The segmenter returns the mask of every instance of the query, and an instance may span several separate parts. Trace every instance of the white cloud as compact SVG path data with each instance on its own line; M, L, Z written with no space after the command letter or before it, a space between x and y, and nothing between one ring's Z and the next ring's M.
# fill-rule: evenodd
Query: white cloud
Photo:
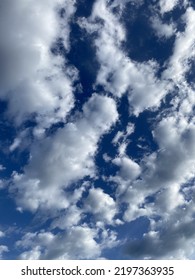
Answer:
M150 229L148 233L144 234L142 240L131 240L125 247L126 253L132 257L141 259L145 258L148 259L182 259L191 258L194 254L194 245L193 247L194 239L194 208L192 194L190 201L184 201L183 197L178 191L178 186L174 185L170 188L165 190L161 189L156 201L152 205L153 209L151 213L150 224ZM187 188L194 193L194 188L190 182ZM147 208L147 215L149 212ZM155 221L155 217L158 216Z
M167 24L162 22L160 18L156 17L155 17L151 19L151 23L152 27L154 30L156 34L159 38L168 38L175 34L175 28L173 24Z
M175 106L166 114L161 116L154 126L153 134L154 140L158 144L158 149L154 152L150 154L146 154L139 163L139 165L134 162L132 166L130 158L119 157L112 161L120 167L120 169L116 176L110 176L108 180L117 183L116 196L116 203L119 205L126 202L127 208L123 214L124 221L132 221L142 216L146 216L151 219L156 215L162 218L168 217L178 209L185 206L187 202L184 194L182 190L184 184L189 185L189 191L192 190L192 183L190 182L195 176L194 170L195 164L195 124L193 116L193 105L194 107L193 91L188 85L183 83L180 89L177 97L178 101L173 102ZM114 138L119 141L121 134ZM147 197L152 197L153 202Z
M61 56L52 54L50 49L58 38L63 37L63 42L66 48L68 48L69 42L69 21L75 11L74 0L65 0L45 1L30 0L26 2L22 0L16 1L9 0L1 2L0 21L0 36L1 40L0 47L0 58L1 64L0 71L1 75L0 82L0 98L8 101L8 111L7 116L13 118L18 125L32 114L36 114L38 123L42 127L48 127L53 123L63 120L74 104L72 82L75 78L75 75L71 69L67 67L64 72L65 59ZM60 18L58 11L66 5L68 7L64 18Z
M100 66L96 82L97 85L101 85L115 96L120 98L123 94L127 93L132 112L137 115L144 110L149 108L158 107L161 101L170 90L174 91L174 85L178 87L178 93L172 101L173 107L162 114L157 119L153 129L153 136L158 148L155 152L145 155L138 165L126 155L126 149L128 142L124 131L119 131L114 137L113 144L120 147L118 157L113 160L109 157L104 157L107 163L113 163L118 165L120 169L116 175L105 179L116 184L116 204L120 207L124 202L127 207L123 214L123 221L132 221L142 216L146 216L154 223L153 219L157 216L164 221L160 230L157 224L149 233L144 236L141 242L143 249L139 246L139 242L132 242L129 253L138 257L153 257L182 258L193 253L188 247L193 237L188 237L186 232L182 233L183 228L182 220L179 226L170 230L166 229L176 218L175 213L187 205L188 203L182 190L182 186L194 178L195 152L193 143L195 143L193 110L194 104L194 91L183 78L190 67L190 61L194 56L194 37L190 34L194 28L194 12L193 8L188 8L183 18L186 27L183 33L175 32L174 24L168 24L159 18L152 18L152 24L158 36L168 38L175 33L176 37L172 55L166 64L167 68L164 72L160 81L157 77L158 65L154 60L143 63L137 63L128 58L122 49L122 44L125 40L125 31L119 19L120 14L113 13L112 8L117 5L121 5L120 1L114 1L112 5L105 1L96 1L94 7L92 16L87 19L82 19L81 24L89 33L98 32L94 42L96 49L96 53ZM174 10L178 1L160 1L161 14ZM165 247L163 251L153 252L156 246ZM175 234L177 238L169 249L166 243L170 245ZM180 241L182 245L181 251L177 248ZM189 228L188 220L183 223ZM163 237L163 229L165 229L165 237ZM192 203L188 206L192 210ZM168 239L170 232L170 243ZM102 20L101 24L98 19Z
M105 193L102 189L98 188L93 188L89 190L89 194L85 201L84 207L84 211L86 211L93 214L96 220L108 224L113 224L113 220L118 211L117 208L116 204L114 200L110 195Z
M87 29L86 30L90 33L97 31L97 37L94 42L97 58L100 65L100 69L97 76L96 85L102 85L106 91L111 92L114 96L119 97L128 92L129 103L133 113L137 115L144 110L153 107L158 107L162 98L167 94L169 87L165 81L162 82L155 76L158 69L158 64L154 61L150 61L143 63L137 63L131 60L122 50L122 44L126 39L126 33L124 28L120 22L118 16L113 13L111 6L104 0L97 0L94 5L92 14L88 20L84 19L80 20L80 26ZM102 24L97 20L102 19Z
M9 150L11 153L15 151L15 150L19 150L21 151L25 149L26 148L28 149L31 144L31 139L29 138L31 138L30 134L31 132L29 128L24 128L26 129L21 130L14 139L10 146L9 145Z
M120 178L121 179L125 181L131 181L135 179L140 175L141 171L140 166L135 162L131 159L126 156L123 157L115 158L112 162L120 168L119 172L117 174Z
M41 254L41 248L39 246L35 246L32 250L26 251L23 252L19 257L20 259L25 260L38 260L40 258Z
M17 242L17 246L26 249L20 256L21 259L92 259L100 257L101 250L98 244L96 243L95 238L97 234L96 230L90 228L86 226L79 226L75 227L71 227L68 231L61 234L55 235L49 232L38 233L30 234L32 233L25 234L22 240Z
M0 245L0 259L2 259L4 253L5 253L9 251L7 246L3 245Z
M130 89L128 97L130 106L132 106L134 114L138 115L138 114L146 109L153 108L158 108L162 99L166 96L170 89L170 85L166 81L159 81L156 77L156 73L158 66L155 62L149 61L148 63L138 64L131 69L130 84Z
M159 3L160 8L160 12L163 14L171 11L176 7L179 2L178 0L160 0Z
M183 196L180 192L180 185L178 184L171 184L173 185L169 188L163 189L158 194L155 201L157 206L155 208L156 211L158 209L159 214L162 210L162 213L169 213L174 209L179 206L183 205L185 202L185 200Z
M156 259L189 259L193 256L195 252L194 247L195 243L194 242L195 231L194 224L194 210L193 201L186 203L186 207L178 207L171 213L167 212L163 217L156 222L152 221L151 224L150 231L144 235L142 240L132 240L127 244L126 251L131 257L143 259L143 258Z
M10 147L10 151L12 152L13 151L19 147L21 143L21 139L17 137L16 137Z
M130 2L132 4L136 6L139 6L143 4L144 2L144 0L114 0L112 4L111 2L111 6L112 8L117 7L121 7L119 8L124 9L126 4Z
M147 208L143 206L144 204L145 199L147 196L149 192L146 188L139 188L139 185L133 184L129 185L124 185L122 189L120 185L119 186L119 200L118 198L119 203L121 202L125 202L127 206L127 207L123 214L123 219L125 222L129 222L135 220L140 217L145 216L150 217L152 213L152 211L148 206Z
M104 249L112 248L119 244L116 233L110 229L106 229L102 226L93 228L89 227L85 224L78 226L72 226L68 228L62 232L57 234L56 235L48 231L44 231L32 233L27 233L22 237L23 238L15 243L16 247L23 251L18 258L22 259L47 259L45 260L52 259L99 259Z
M194 121L194 113L193 113L195 102L195 95L193 82L190 86L186 80L182 80L179 84L178 82L179 91L178 94L174 97L171 103L173 106L173 110L177 111L179 118L187 121L191 118L192 122L191 120L192 124Z
M59 217L56 218L52 223L51 228L56 228L64 229L64 230L68 228L79 224L82 218L83 212L83 210L82 210L75 205L72 205L67 208L66 212L58 215Z
M64 192L64 189L68 187L71 183L75 182L85 176L95 176L95 171L94 158L97 148L98 141L104 133L108 131L118 118L118 114L116 109L116 105L113 99L105 96L94 94L83 107L83 114L73 123L69 123L63 128L61 128L53 135L37 142L32 146L31 153L31 157L29 163L24 169L24 174L14 174L13 179L14 185L10 190L15 192L17 190L16 200L19 206L34 211L39 208L58 209L68 208L71 200Z
M119 193L123 194L121 199L127 201L129 206L124 215L125 220L131 221L140 216L145 215L149 217L154 214L162 216L166 213L170 213L178 207L183 205L185 202L183 194L181 192L182 185L186 183L194 177L195 155L194 140L195 142L195 129L194 125L183 122L182 119L180 123L176 118L170 117L162 120L157 127L154 133L155 138L159 146L159 150L151 155L145 157L141 163L142 173L139 180L135 181L131 186L126 185L124 186L120 179L119 188ZM153 205L149 203L145 200L148 196L152 196L156 197L155 204Z
M118 131L114 137L112 141L112 143L116 146L118 146L118 152L120 157L126 153L126 149L130 141L128 138L134 131L135 127L134 128L134 124L129 122L127 126L125 131Z
M169 185L175 182L182 184L186 180L193 176L194 172L193 172L195 161L194 162L195 150L193 144L192 144L195 140L195 128L194 124L188 124L184 118L178 119L173 117L169 117L162 120L157 127L154 132L154 136L157 140L160 149L156 156L154 160L154 171L153 175L150 180L150 185L155 183L157 185L161 184L161 186L167 184Z
M101 222L99 222L100 223L99 228L100 226L100 233L99 235L101 239L101 243L100 245L102 249L102 250L110 248L112 249L120 244L121 242L117 237L117 231L114 231L110 229L103 227ZM117 219L116 222L117 226L118 225L123 223L121 221ZM98 223L97 224L98 227Z
M7 181L4 179L0 179L0 190L5 188L6 186L7 188Z
M5 170L6 169L1 163L0 166L0 171Z
M137 180L139 183L138 177L141 176L142 170L140 166L134 161L124 154L123 156L116 158L111 162L119 167L119 171L117 171L115 176L110 176L107 180L115 183L117 187L115 191L116 199L116 203L119 209L124 202L126 205L126 210L122 211L123 221L130 221L134 220L139 217L145 215L150 215L151 210L145 209L141 207L144 202L146 195L145 188L139 188L139 186L136 186Z
M195 50L194 46L195 40L195 36L193 31L195 28L195 11L190 7L189 7L183 16L183 20L186 26L184 32L177 33L177 35L174 46L173 54L170 59L169 62L167 70L164 72L163 76L166 78L171 79L175 82L177 83L183 80L185 74L190 68L190 60L194 59L195 54Z

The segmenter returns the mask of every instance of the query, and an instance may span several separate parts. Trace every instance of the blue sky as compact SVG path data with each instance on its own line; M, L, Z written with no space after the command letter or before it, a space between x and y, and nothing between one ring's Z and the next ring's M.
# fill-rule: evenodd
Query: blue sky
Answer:
M105 0L82 1L72 0L28 0L2 1L0 13L0 156L0 259L195 259L195 253L195 184L195 120L194 116L195 98L194 69L195 45L195 3L189 0L115 0L111 1Z

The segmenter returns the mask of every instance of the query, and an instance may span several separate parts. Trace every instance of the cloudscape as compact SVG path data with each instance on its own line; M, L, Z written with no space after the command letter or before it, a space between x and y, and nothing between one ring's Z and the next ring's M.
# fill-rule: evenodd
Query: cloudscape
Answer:
M195 259L195 119L194 115L195 101L195 2L190 0L9 0L0 0L0 139L1 145L0 156L0 259L185 259Z

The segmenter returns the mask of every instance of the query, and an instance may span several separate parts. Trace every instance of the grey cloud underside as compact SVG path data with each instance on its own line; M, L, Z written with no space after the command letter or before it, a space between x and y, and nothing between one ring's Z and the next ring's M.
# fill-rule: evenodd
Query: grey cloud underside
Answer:
M194 108L195 102L194 84L187 81L186 76L189 71L195 55L195 12L189 1L159 0L152 9L153 13L149 21L150 27L160 42L174 38L172 55L165 61L161 75L157 74L162 68L156 59L140 62L132 59L123 48L128 39L123 17L126 5L131 4L135 10L143 6L145 1L95 0L90 17L76 17L77 1L71 0L39 1L19 1L18 5L11 1L1 1L0 35L2 39L0 45L1 74L0 83L0 98L8 102L7 116L20 131L9 148L10 154L25 147L25 139L32 133L29 148L29 159L22 172L14 171L8 183L10 195L14 199L21 214L25 211L51 219L49 227L24 233L15 245L20 252L18 258L25 259L91 259L104 257L104 251L118 246L126 258L174 259L194 258L194 204L195 130ZM71 47L69 36L71 31L71 19L81 28L85 35L93 39L95 54L99 66L93 87L94 91L82 107L67 120L67 116L75 106L75 81L79 81L79 70L66 59ZM118 105L123 96L127 97L130 117L134 116L138 117L145 111L156 111L156 118L150 131L157 146L156 151L147 150L139 161L128 154L128 145L132 140L136 125L130 122L122 129L116 129L123 116L118 113ZM150 221L149 230L139 240L123 240L118 237L118 227L144 216ZM103 155L104 162L108 169L114 166L115 173L103 176L96 162L96 156L101 149L101 140L112 131L116 132L109 146L116 150L115 156ZM184 26L184 32L179 31L178 22L171 21L167 23L164 16L171 13L180 5L186 10L181 19ZM62 38L64 54L54 54L51 50L58 38ZM20 127L35 115L36 126L25 131ZM94 182L99 179L109 185L112 191L108 191ZM60 122L64 124L48 136L47 130ZM0 258L11 249L0 243ZM162 110L166 96L171 96L171 106ZM65 7L63 17L59 17L59 10ZM98 90L99 85L103 89L100 94ZM12 19L11 23L5 15ZM0 230L0 237L4 235Z

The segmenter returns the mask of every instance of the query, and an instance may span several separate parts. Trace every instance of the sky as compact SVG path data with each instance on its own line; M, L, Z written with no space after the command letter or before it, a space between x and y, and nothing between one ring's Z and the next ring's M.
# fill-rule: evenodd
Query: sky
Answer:
M9 0L0 0L0 259L109 259L131 260L136 259L195 259L195 79L195 0Z

